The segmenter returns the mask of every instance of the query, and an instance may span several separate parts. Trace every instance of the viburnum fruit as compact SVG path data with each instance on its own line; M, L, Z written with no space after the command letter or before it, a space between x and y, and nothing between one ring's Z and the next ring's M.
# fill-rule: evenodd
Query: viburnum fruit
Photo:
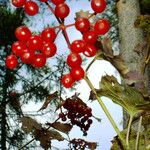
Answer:
M21 55L23 51L27 49L26 44L20 41L17 41L13 43L11 49L12 47L12 51L16 56L20 56Z
M84 71L82 67L73 67L75 68L71 68L70 73L73 78L78 81L84 78Z
M80 32L84 32L88 31L90 27L90 23L88 19L86 18L77 18L75 24L76 29L80 31Z
M17 67L18 63L17 57L14 55L12 54L6 57L6 67L10 69L15 69Z
M49 43L51 42L47 43L44 43L44 44L41 50L43 54L47 57L51 57L55 55L56 53L57 48L55 44L53 43Z
M103 35L108 32L110 28L110 24L108 20L104 19L100 19L95 23L94 28L95 32L99 35Z
M76 40L72 42L70 46L71 51L75 53L79 53L83 52L85 46L85 42L82 40Z
M70 98L66 99L65 103L63 104L63 108L67 110L66 117L71 120L70 121L72 125L76 125L83 131L83 135L86 136L87 134L88 129L89 129L92 122L93 121L89 118L92 117L92 109L85 104L79 97L72 97L74 98Z
M73 86L74 82L74 80L70 74L66 74L62 76L61 81L62 85L66 88L71 88Z
M27 0L12 0L12 5L14 5L14 6L19 8L25 5L26 1Z
M26 64L31 64L33 59L35 55L33 51L27 49L27 50L23 52L20 56L21 61Z
M21 41L27 41L30 36L31 36L31 32L28 27L24 26L19 26L21 27L16 28L15 33L16 38Z
M106 0L93 0L91 1L91 5L92 9L97 13L100 13L104 11L106 7Z
M83 40L87 43L95 44L93 43L95 43L97 39L97 35L95 31L94 30L90 30L86 32L83 34Z
M44 54L40 53L39 54L35 54L32 61L32 66L38 68L44 67L46 63L46 56Z
M27 1L25 5L25 9L24 7L26 14L27 14L31 16L33 16L37 14L39 10L39 8L36 2L32 1Z
M56 38L56 34L54 29L52 28L47 28L43 30L41 34L41 36L43 40L43 41L48 42L54 42L55 38Z
M88 147L88 142L87 142L82 139L74 139L70 141L70 146L73 148L71 149L80 150L78 149L83 150L87 147Z
M42 47L43 43L42 39L40 35L34 35L30 37L27 42L27 45L30 50L40 50Z
M49 0L39 0L42 2L47 2Z
M55 10L55 15L59 18L63 19L67 17L69 15L70 9L66 3L61 3L63 4L56 5Z
M97 51L95 46L91 44L87 44L85 47L83 54L88 57L92 57L95 56Z
M56 5L57 5L61 4L65 2L65 0L51 0L52 3Z
M70 53L67 58L67 65L70 67L76 67L81 65L82 63L82 59L80 55L76 53Z

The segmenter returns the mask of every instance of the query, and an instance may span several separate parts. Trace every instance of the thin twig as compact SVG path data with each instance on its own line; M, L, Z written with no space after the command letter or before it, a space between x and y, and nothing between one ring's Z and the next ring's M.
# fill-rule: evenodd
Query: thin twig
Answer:
M138 150L139 141L141 128L142 122L142 116L140 116L140 118L138 126L138 130L136 139L135 150Z
M112 125L117 134L118 135L123 147L125 148L123 149L128 149L128 147L126 147L126 143L125 143L124 139L120 133L120 131L111 115L108 110L107 108L99 96L98 96L96 91L93 85L87 76L85 76L84 79L87 83L95 95L95 96L104 112Z
M87 73L93 63L97 60L95 56L94 58L90 63L86 69L86 71Z
M127 146L129 147L129 137L131 126L133 120L133 116L130 116L128 126L127 128L126 141Z

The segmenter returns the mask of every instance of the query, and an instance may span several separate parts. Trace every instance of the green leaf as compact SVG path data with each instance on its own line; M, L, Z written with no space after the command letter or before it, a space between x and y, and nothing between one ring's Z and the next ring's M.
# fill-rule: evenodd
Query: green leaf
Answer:
M145 101L143 97L140 92L137 91L133 88L125 84L119 84L116 78L113 76L105 75L107 76L102 77L102 79L100 83L100 90L97 91L97 94L100 96L105 96L109 98L115 103L123 107L129 114L133 116L134 115L142 111L143 111L143 105L149 109L150 107L150 103L149 101Z
M135 149L136 138L137 134L135 130L131 130L130 135L129 146L130 144L130 149L133 150ZM120 142L118 138L119 137L114 137L114 139L112 141L112 145L110 150L123 150L120 144ZM139 143L139 148L138 146L139 150L145 150L145 138L143 133L141 133ZM126 134L127 130L126 129L122 131L121 134L124 138L126 138Z

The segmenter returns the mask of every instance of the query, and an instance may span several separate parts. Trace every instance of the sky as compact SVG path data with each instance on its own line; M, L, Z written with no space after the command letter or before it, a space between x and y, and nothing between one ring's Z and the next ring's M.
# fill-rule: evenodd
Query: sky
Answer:
M89 129L87 137L83 137L81 132L79 128L75 127L73 129L70 133L70 137L74 138L82 138L89 141L98 142L99 146L98 146L97 150L110 150L111 142L111 141L116 134L106 116L100 107L99 103L96 101L92 102L88 101L90 89L89 88L85 81L81 81L81 83L76 86L77 91L76 92L80 93L80 98L87 102L87 105L91 107L92 109L93 115L102 119L101 123L94 119L90 129ZM116 71L114 67L108 62L99 60L94 63L91 67L88 72L88 76L92 82L95 88L99 88L99 83L102 76L107 74L116 76L120 81L119 75ZM69 24L74 22L74 21L75 15L74 17L75 12L79 11L84 8L84 11L88 11L92 12L90 5L87 0L85 1L78 0L78 1L73 0L70 2L67 1L69 5L71 10L70 14L67 18L66 20L66 24ZM122 108L119 106L113 103L110 99L103 97L102 99L103 101L106 105L115 121L119 127L121 129L122 129L122 125L121 124L123 116L122 113ZM63 52L67 51L67 46L65 41L61 35L59 35L59 36L56 40L56 42L59 53L63 53ZM81 38L81 34L74 28L70 28L67 30L70 40L72 41L76 39L80 39ZM23 110L26 111L31 111L29 110L35 111L39 110L42 104L36 104L36 108L34 103L30 103L28 106L24 106ZM66 143L62 142L56 142L56 141L52 144L61 149L62 149L68 148L67 147ZM88 64L92 59L92 58L87 61L85 66L82 68L86 68ZM67 93L67 97L68 97L74 94L73 93L68 91ZM53 20L50 18L46 18L45 22L48 22ZM42 120L39 116L38 120L44 123L46 118ZM56 116L53 114L54 115L52 118Z

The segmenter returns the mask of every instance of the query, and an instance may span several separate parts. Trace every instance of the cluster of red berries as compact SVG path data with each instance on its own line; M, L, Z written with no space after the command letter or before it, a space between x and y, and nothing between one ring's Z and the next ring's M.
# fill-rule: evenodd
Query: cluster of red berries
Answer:
M95 44L97 40L98 36L103 35L109 31L110 25L108 19L99 19L93 24L90 23L90 16L86 17L82 17L76 18L74 25L77 30L81 32L82 36L82 39L73 40L72 44L68 43L71 52L68 56L66 62L70 68L70 72L62 76L61 81L62 85L66 88L71 88L75 82L80 80L84 78L85 73L83 68L81 67L82 63L82 59L81 55L84 55L88 57L92 57L96 55L97 51ZM6 58L6 64L9 69L13 69L17 66L18 62L16 56L20 57L23 62L27 64L31 64L35 67L43 67L46 62L46 57L51 57L55 55L57 49L55 44L53 43L56 37L56 34L54 28L49 28L44 30L41 35L31 35L30 30L26 27L20 27L16 29L15 35L19 41L15 42L12 46L12 52L14 53ZM54 14L62 24L60 24L59 28L65 31L67 26L65 26L63 21L69 14L70 10L69 6L65 2L65 0L50 0L55 6L54 11L51 7L48 2L48 0L40 0L41 2L45 2L49 7ZM29 1L25 0L12 0L12 4L17 7L24 7L27 14L32 15L36 14L38 11L38 7L36 3L30 0ZM91 7L95 13L92 14L100 13L104 11L106 7L106 0L91 0ZM37 8L34 8L36 4Z
M90 126L92 123L93 122L91 118L92 116L92 109L86 105L86 104L82 102L82 100L78 98L74 99L68 98L65 102L63 106L63 108L67 110L67 113L60 113L59 116L62 120L63 121L67 121L65 120L70 119L72 125L76 125L80 127L81 131L83 131L83 135L86 136L87 134L87 132L90 127Z
M110 25L108 20L106 19L100 19L96 21L94 25L90 23L90 15L88 18L82 17L76 19L75 24L75 28L79 31L80 31L82 35L82 39L76 40L71 43L70 46L71 53L68 55L67 60L67 64L70 68L70 73L63 75L62 79L61 80L63 86L67 88L69 88L73 86L76 80L77 81L78 81L84 78L85 73L82 67L81 68L82 61L81 54L85 55L87 57L92 57L96 55L97 51L95 44L95 43L97 40L98 36L99 36L103 35L109 31ZM94 14L99 13L100 13L105 10L106 6L106 1L104 0L92 0L91 2L91 6L94 11Z
M84 150L86 148L87 144L87 142L85 140L81 139L74 139L70 141L70 144L74 150Z
M46 58L48 58L53 56L56 54L57 48L54 42L56 35L55 30L52 28L45 28L40 35L32 35L31 32L28 27L24 26L19 26L15 31L15 35L18 40L12 44L12 54L6 57L6 66L10 69L15 69L18 63L17 57L19 57L22 62L26 64L30 64L34 67L35 67L39 68L44 66L46 63Z

